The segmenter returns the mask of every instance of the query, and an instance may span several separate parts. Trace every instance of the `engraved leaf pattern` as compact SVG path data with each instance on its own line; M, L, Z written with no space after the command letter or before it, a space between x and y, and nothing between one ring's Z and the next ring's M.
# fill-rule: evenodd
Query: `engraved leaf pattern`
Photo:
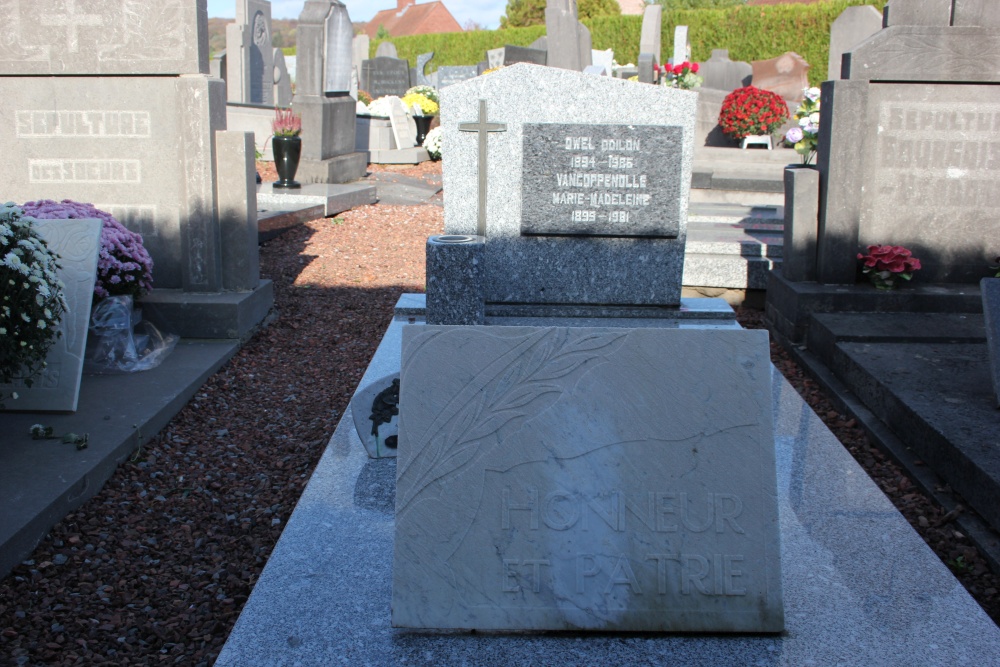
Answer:
M424 443L417 454L400 470L399 479L411 478L397 488L403 490L398 499L397 512L404 512L429 485L457 473L475 459L490 452L521 425L554 403L563 392L563 387L550 381L578 372L585 373L605 361L620 345L627 332L610 331L593 334L568 343L569 330L552 328L524 334L508 350L486 364L481 371L452 398L424 433L416 434L416 441Z

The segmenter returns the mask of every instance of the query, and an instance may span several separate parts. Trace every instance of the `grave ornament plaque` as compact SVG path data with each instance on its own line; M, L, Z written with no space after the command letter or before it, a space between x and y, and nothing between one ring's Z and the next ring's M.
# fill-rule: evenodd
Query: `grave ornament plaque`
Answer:
M680 126L666 127L632 125L524 123L523 131L522 233L528 235L642 236L677 239L680 225L680 200L681 184L674 169L662 159L663 155L680 152L683 133Z

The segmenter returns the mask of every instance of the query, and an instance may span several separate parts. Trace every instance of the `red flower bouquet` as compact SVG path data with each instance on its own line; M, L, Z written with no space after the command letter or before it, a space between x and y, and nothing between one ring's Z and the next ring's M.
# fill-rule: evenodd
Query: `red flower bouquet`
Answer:
M868 254L858 253L857 258L862 261L862 270L878 289L894 289L896 278L911 280L913 272L921 268L921 263L919 259L912 257L911 251L902 246L880 245L868 245Z
M724 99L719 119L719 124L726 135L739 140L748 136L769 135L786 121L789 115L787 106L783 99L775 93L750 86L734 90Z

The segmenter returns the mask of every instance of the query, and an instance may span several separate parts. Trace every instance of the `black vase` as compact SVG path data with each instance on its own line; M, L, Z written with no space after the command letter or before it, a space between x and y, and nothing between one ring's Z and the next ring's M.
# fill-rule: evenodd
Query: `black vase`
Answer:
M430 130L430 126L433 120L433 116L414 116L414 120L416 124L417 134L416 146L422 146L427 134Z
M301 184L293 180L299 163L301 151L301 138L297 136L273 136L272 141L272 147L276 170L280 179L273 184L273 188L292 189L300 188Z

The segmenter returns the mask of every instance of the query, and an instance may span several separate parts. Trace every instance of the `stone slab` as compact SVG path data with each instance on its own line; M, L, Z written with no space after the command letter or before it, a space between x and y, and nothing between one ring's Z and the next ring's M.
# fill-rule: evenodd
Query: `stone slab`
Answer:
M690 180L697 93L658 86L636 86L633 82L520 63L485 77L480 77L443 89L441 121L448 147L448 159L444 161L445 233L476 235L478 210L478 139L475 133L458 131L458 124L478 119L480 99L486 99L489 122L506 123L506 131L488 133L488 160L490 165L510 165L514 168L490 168L486 206L486 272L488 303L643 305L678 305L689 189L680 187L680 222L677 239L596 239L561 237L523 237L520 230L524 211L522 200L523 130L525 123L564 123L568 117L581 124L632 124L682 128L681 152L674 163L679 183L687 184ZM542 102L517 93L527 88L551 91Z
M427 161L431 158L428 153L423 147L412 147L405 149L379 150L372 150L368 152L368 162L376 164L416 164Z
M504 48L504 66L507 66L522 62L540 65L547 65L547 51L528 47L524 47L513 45L506 45Z
M15 390L20 397L6 401L7 410L32 411L74 412L77 408L99 254L102 223L99 219L73 219L69 220L36 220L33 225L52 251L58 254L61 267L57 273L64 286L67 308L57 328L62 336L52 344L46 358L47 365L29 388L19 382L12 386L0 384L0 396Z
M568 69L579 72L591 64L592 39L589 30L578 19L577 5L575 0L550 0L546 3L545 14L547 57L547 66Z
M975 26L996 28L1000 27L1000 4L989 0L955 0L952 21L952 26Z
M443 66L438 68L437 72L438 76L438 89L443 88L466 80L479 75L476 66Z
M845 56L843 78L872 81L955 82L971 82L994 83L1000 82L1000 36L994 28L972 27L957 27L946 29L916 26L892 26L878 32ZM969 58L969 48L974 48L975 56Z
M364 176L366 172L368 161L368 155L364 152L352 152L320 160L301 159L299 165L295 179L304 184L341 184L353 182Z
M782 272L786 279L794 281L816 280L816 254L819 212L820 176L817 169L807 168L792 168L791 166L784 171L785 215L783 234L783 255Z
M362 63L360 86L365 90L375 99L386 96L397 96L402 97L410 86L410 74L408 62L401 59L385 57L376 57Z
M519 327L452 327L421 325L403 329L392 619L394 627L533 630L779 632L784 629L770 402L767 333L756 331Z
M621 665L661 664L666 661L694 665L767 664L776 667L799 667L804 664L977 664L1000 651L1000 631L785 380L771 370L784 592L787 632L779 636L582 635L578 633L492 634L392 630L389 623L395 460L371 461L357 437L352 417L345 413L218 659L218 667L233 667L260 663L326 667L334 655L346 662L372 665L489 663L503 667L528 664ZM390 325L360 387L399 369L400 336L406 316Z
M543 124L525 123L523 127L521 233L525 235L677 238L680 221L681 164L683 131L680 127L625 125L550 123Z
M181 340L161 366L143 372L109 375L85 375L80 386L78 410L73 414L40 416L32 413L0 413L0 430L3 434L4 446L0 448L0 501L6 509L0 515L0 577L4 577L16 564L27 558L53 525L97 494L119 465L137 447L137 428L145 441L152 438L180 411L208 378L237 352L239 346L233 341L193 341ZM53 427L55 433L89 433L89 448L78 451L57 441L34 441L29 434L30 426L41 421Z
M831 24L827 79L841 79L842 54L850 51L858 45L882 29L883 14L870 5L860 5L846 8Z
M274 304L273 283L268 279L261 279L257 288L252 291L209 293L192 293L179 290L155 289L140 299L144 317L165 333L173 333L185 338L246 340L264 320Z
M992 384L998 407L1000 407L1000 279L994 278L985 278L980 282L983 305L983 313L985 321L985 329L988 346Z
M220 131L215 134L216 149L217 201L220 242L220 259L223 291L251 291L258 286L260 278L257 209L255 198L254 135L248 132Z
M750 64L742 61L732 61L729 57L728 49L714 49L708 61L700 63L699 74L704 79L703 87L728 93L736 89L750 84L754 70Z
M390 120L396 149L408 149L416 146L416 136L411 128L407 110L400 100L392 100L390 107Z
M207 0L164 0L156 3L115 1L54 3L31 0L5 0L1 5L5 36L0 46L0 76L19 75L174 75L209 73Z
M20 202L42 199L86 201L110 213L131 230L141 234L155 264L154 279L158 287L206 290L219 289L214 151L214 133L225 128L224 82L206 77L59 77L31 77L0 77L0 145L18 147L0 162L0 178L5 186L5 197Z
M324 71L324 93L347 93L351 87L354 30L347 8L342 2L327 2L329 7L325 23L325 47L323 67Z
M953 0L893 0L887 16L887 23L888 27L897 26L925 26L946 27L951 24L951 19Z
M677 65L690 60L691 52L691 46L688 34L688 26L684 25L675 26L672 53L672 64Z
M257 187L257 199L258 211L294 210L298 208L320 206L320 217L329 217L358 206L373 204L377 201L375 186L367 183L330 184L305 184L299 189L292 191L285 189L274 189L273 183L264 183Z

